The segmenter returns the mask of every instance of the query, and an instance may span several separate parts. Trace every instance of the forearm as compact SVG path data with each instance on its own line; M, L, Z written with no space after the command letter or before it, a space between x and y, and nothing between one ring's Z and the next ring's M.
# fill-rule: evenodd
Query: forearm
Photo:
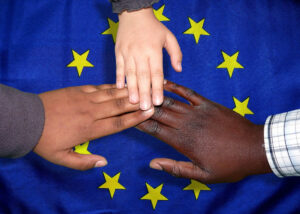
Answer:
M120 13L124 11L133 11L148 7L152 6L152 4L153 4L159 1L160 0L109 0L112 2L113 12L116 13Z
M13 88L5 86L0 84L0 157L5 157L14 158L23 156L30 152L35 146L38 142L40 137L43 130L44 122L44 110L43 105L38 95L27 93L22 92Z

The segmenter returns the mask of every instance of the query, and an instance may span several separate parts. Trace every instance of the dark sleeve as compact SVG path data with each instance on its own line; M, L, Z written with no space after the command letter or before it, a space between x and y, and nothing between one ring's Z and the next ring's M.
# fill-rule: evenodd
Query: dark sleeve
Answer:
M25 155L31 151L35 146L38 142L41 136L43 130L44 122L44 108L39 96L35 94L25 93L13 88L5 86L0 84L0 157L17 158Z
M153 4L159 1L160 0L110 0L112 3L113 12L116 13L120 13L126 10L129 11L139 10L140 9L149 7Z

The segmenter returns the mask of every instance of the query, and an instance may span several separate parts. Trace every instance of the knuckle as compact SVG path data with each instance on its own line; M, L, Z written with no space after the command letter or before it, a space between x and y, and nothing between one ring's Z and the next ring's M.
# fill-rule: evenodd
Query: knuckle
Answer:
M165 97L163 105L166 107L170 107L174 105L175 101L174 99L169 97Z
M171 90L175 91L176 90L178 89L179 85L175 83L171 83L170 86Z
M96 86L92 85L83 85L85 86L80 86L81 90L82 91L86 93L88 93L93 92L97 90Z
M123 60L122 62L121 58L116 58L116 64L118 68L123 68Z
M112 89L106 89L104 90L106 94L106 95L111 97L115 96L116 92L115 90L111 88Z
M190 98L196 95L196 92L195 91L190 89L186 89L186 91L184 93L187 98Z
M135 55L134 54L137 48L136 44L134 42L132 43L133 42L130 43L125 45L124 47L125 51L126 49L128 53L129 52L131 55Z
M121 129L123 127L124 123L124 121L120 118L116 118L113 123L114 128L119 129Z
M202 120L202 121L207 120L211 117L213 117L213 115L217 115L221 113L220 107L219 109L218 106L206 102L202 102L201 105L195 106L192 107L197 111L200 116ZM232 111L231 109L230 111Z
M164 110L160 107L155 107L155 111L153 117L157 119L162 117L164 113Z
M134 76L135 74L135 69L132 67L127 67L125 73L126 71L126 75L129 76Z
M159 45L154 43L149 44L146 48L145 46L146 51L145 49L145 55L149 57L156 56L160 54L161 49Z
M80 87L69 87L61 89L63 91L68 94L70 93L71 94L75 92L77 88L78 89Z
M118 108L124 108L126 103L125 104L125 99L116 99L115 102L115 107Z
M81 166L76 167L77 170L84 171L86 170L86 167L83 165L79 165Z
M118 79L119 78L123 78L124 77L124 73L123 72L119 67L116 71L116 78Z
M164 76L163 75L163 71L160 69L155 69L155 70L151 72L151 77L156 78L163 78Z
M214 178L216 176L204 167L196 164L194 162L193 169L193 174L194 172L193 176L194 176L196 180L198 180L203 183L210 183Z
M122 73L117 72L116 76L117 80L122 81L124 81L124 74Z
M81 171L85 171L89 169L90 167L91 169L91 167L93 163L92 163L88 161L87 162L81 163L80 167L79 165L77 169Z
M176 177L181 177L182 176L182 172L180 167L177 165L176 166L176 161L174 161L174 165L173 163L171 174Z
M151 135L156 135L160 133L161 128L158 123L159 122L153 121L152 121L148 124L147 128L146 128Z
M96 118L94 114L88 113L87 114L83 116L89 119L84 120L80 125L80 129L79 134L81 134L83 136L88 137L90 135L91 131L92 120L93 122Z
M141 67L140 69L139 67L138 73L139 73L142 75L138 78L149 78L147 77L143 74L147 74L149 71L150 70L145 67Z
M202 177L204 177L199 175L201 175L199 171L201 170L199 170L200 168L194 163L193 162L192 175L192 176L196 178Z

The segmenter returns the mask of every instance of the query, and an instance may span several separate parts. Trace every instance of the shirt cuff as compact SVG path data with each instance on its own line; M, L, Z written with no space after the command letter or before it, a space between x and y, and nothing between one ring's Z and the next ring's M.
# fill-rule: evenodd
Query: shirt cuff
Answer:
M126 10L127 11L133 11L152 6L153 4L158 2L160 0L111 0L112 3L113 13L120 13Z
M270 166L272 170L278 177L295 176L300 176L300 109L288 112L271 116L268 117L265 123L264 130L264 142L266 153L267 158Z
M0 149L0 157L13 158L21 157L27 154L35 147L39 140L41 136L44 126L44 109L43 104L38 95L29 93L25 93L10 87L5 86L0 84Z

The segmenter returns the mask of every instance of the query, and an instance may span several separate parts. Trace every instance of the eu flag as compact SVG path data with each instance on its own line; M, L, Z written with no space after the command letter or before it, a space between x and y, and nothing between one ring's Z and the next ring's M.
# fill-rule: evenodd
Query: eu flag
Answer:
M74 149L78 152L100 154L107 158L109 164L105 167L82 172L51 164L33 153L16 160L0 159L0 213L174 213L295 213L300 211L300 178L287 178L281 179L272 174L248 177L239 183L208 185L192 180L175 178L165 173L153 170L148 167L150 160L156 157L167 157L179 160L186 160L183 156L163 143L133 128L120 133L82 144ZM179 0L173 1L162 0L153 6L156 17L174 33L178 40L183 53L183 73L175 73L172 69L168 56L164 53L164 71L167 79L191 88L207 98L231 108L255 123L263 124L268 115L300 108L300 2L296 0L268 0L234 1L230 0L208 1ZM111 4L107 1L59 0L0 0L0 82L27 92L38 93L69 86L111 83L115 82L115 66L114 45L118 24L117 15L111 13Z

